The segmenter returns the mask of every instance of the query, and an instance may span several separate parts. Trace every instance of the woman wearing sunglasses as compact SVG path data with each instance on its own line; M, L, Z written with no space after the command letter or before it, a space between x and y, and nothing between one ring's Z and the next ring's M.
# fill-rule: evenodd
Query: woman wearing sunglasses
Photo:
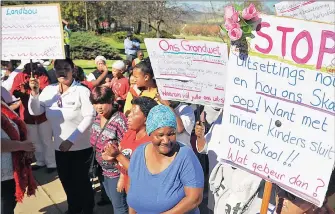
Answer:
M90 158L92 154L92 150L89 140L90 135L89 130L93 122L95 111L89 99L90 93L89 89L73 79L73 74L74 64L71 59L56 60L54 64L55 72L58 80L58 84L53 84L48 86L40 93L39 82L32 77L29 82L31 93L28 106L30 114L35 115L39 115L45 112L47 118L51 124L55 142L57 171L61 182L67 196L68 208L68 213L71 214L81 213L86 214L92 214L94 206L94 195L91 183L89 177Z

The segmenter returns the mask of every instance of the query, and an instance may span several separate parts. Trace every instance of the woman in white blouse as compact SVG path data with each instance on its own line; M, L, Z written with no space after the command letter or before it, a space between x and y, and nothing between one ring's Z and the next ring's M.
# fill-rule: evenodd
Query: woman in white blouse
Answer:
M63 60L56 60L54 64L55 71L58 81L58 83L47 86L40 94L39 85L37 79L30 79L30 86L32 90L28 106L31 115L39 115L46 111L46 118L51 122L55 142L57 170L61 182L67 196L68 208L68 213L71 214L81 213L86 214L92 214L94 206L94 195L88 174L90 165L90 159L92 154L92 150L89 140L89 128L91 127L95 113L94 109L89 99L90 93L89 89L74 80L72 75L74 67L72 60L67 59Z

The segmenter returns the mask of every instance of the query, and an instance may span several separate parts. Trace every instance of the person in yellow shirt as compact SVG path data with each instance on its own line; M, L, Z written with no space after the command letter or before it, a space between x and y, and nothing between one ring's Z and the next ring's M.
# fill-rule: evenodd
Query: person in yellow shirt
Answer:
M134 94L130 92L128 92L124 108L124 112L126 116L128 115L132 106L131 102L134 97L138 96L142 96L149 97L153 99L155 98L158 92L156 83L154 79L154 76L152 68L149 60L147 58L146 60L139 63L133 68L133 74L136 84L137 88L141 91L139 94Z

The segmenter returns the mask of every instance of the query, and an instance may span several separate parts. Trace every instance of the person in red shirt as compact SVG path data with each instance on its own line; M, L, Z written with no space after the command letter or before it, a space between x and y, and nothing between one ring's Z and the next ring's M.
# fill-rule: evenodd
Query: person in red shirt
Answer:
M101 84L108 74L108 69L106 65L104 65L103 72L96 80L88 81L85 76L85 74L82 68L78 66L75 66L74 69L73 73L73 77L75 80L80 82L92 91L95 87Z
M140 145L151 141L151 138L147 135L146 130L146 120L148 115L150 111L154 106L158 105L154 99L147 97L139 97L132 100L132 107L130 113L128 117L128 130L125 134L120 144L120 148L117 148L111 144L107 145L103 154L102 153L102 158L107 161L113 161L116 159L119 163L119 168L121 173L117 187L117 191L123 191L124 188L127 192L129 188L129 181L127 173L128 167L130 162L129 160L132 154L136 148Z
M56 172L56 168L55 155L53 145L51 124L47 120L45 113L35 116L30 115L28 108L28 103L31 91L29 84L29 79L34 78L38 79L40 86L40 90L43 90L49 84L49 80L46 71L43 66L38 63L33 63L31 71L31 66L28 62L24 67L23 71L17 74L14 79L12 87L11 92L16 98L20 98L21 102L19 109L20 118L27 124L28 133L28 137L34 144L36 148L35 155L36 161L36 165L32 167L34 171L47 165L48 173Z
M123 76L123 72L125 69L125 65L123 61L119 60L115 62L114 62L112 66L112 70L113 78L110 83L106 83L113 91L115 95L116 100L119 104L122 111L125 103L126 98L130 88L129 84L129 80L125 77Z

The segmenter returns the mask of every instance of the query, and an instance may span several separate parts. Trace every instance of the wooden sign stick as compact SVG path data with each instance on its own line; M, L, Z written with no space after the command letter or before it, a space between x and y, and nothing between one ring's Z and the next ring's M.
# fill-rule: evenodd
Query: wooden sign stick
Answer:
M268 210L268 208L271 196L272 187L272 183L268 181L266 181L264 190L263 195L261 209L260 214L267 214Z

